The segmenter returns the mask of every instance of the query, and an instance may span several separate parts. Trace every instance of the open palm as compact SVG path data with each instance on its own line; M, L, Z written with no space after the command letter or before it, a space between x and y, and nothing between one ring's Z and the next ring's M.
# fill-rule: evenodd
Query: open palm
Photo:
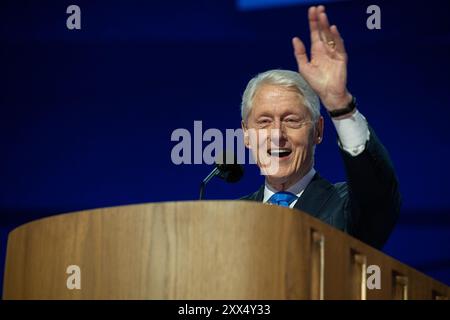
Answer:
M311 7L308 12L308 16L311 36L311 58L309 61L303 41L296 37L293 40L294 51L300 73L318 95L327 109L331 111L337 109L345 107L351 99L351 96L347 90L347 56L343 41L336 26L329 26L328 19L323 6Z

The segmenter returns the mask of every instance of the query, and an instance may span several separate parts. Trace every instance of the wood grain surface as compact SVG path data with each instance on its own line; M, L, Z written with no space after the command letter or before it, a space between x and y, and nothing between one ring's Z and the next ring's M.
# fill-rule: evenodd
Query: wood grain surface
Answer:
M361 299L361 265L355 262L354 253L363 256L368 265L378 265L381 269L381 289L365 290L366 299L441 299L449 296L449 288L320 221L304 213L291 209L251 202L237 201L192 201L143 204L97 209L59 215L31 222L17 228L10 233L8 241L4 285L4 299L321 299ZM69 275L65 271L70 264L80 266L80 289L69 289L66 284ZM406 289L395 279L408 280ZM323 238L322 253L318 240ZM320 292L320 281L322 281L322 296ZM401 292L408 292L405 298Z

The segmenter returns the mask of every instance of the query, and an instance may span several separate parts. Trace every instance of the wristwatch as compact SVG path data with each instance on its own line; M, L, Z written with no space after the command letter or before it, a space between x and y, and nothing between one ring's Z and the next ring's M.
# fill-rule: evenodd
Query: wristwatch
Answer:
M329 116L332 118L334 118L342 116L350 113L354 111L356 108L357 106L356 99L353 95L351 102L344 108L330 111L328 111Z

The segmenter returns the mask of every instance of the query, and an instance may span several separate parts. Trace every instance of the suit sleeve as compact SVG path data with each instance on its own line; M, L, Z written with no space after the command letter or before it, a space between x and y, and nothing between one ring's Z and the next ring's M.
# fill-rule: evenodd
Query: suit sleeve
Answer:
M357 156L353 156L342 149L341 150L346 172L349 197L348 204L349 216L349 231L353 236L370 245L377 248L381 248L387 240L395 225L399 215L401 204L401 199L398 181L393 166L386 149L380 142L373 129L369 126L370 137L366 144L364 151Z

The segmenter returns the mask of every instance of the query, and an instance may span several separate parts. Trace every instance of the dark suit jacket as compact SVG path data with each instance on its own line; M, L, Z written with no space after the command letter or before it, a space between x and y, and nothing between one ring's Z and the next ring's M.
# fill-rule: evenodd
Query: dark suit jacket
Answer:
M397 220L400 211L401 201L398 185L398 181L387 151L378 139L373 130L369 125L370 137L362 153L354 157L345 151L341 149L347 177L347 182L332 184L316 173L312 180L306 188L294 207L307 213L347 233L376 248L381 248L387 240ZM240 199L262 202L264 193L264 184L259 190Z

